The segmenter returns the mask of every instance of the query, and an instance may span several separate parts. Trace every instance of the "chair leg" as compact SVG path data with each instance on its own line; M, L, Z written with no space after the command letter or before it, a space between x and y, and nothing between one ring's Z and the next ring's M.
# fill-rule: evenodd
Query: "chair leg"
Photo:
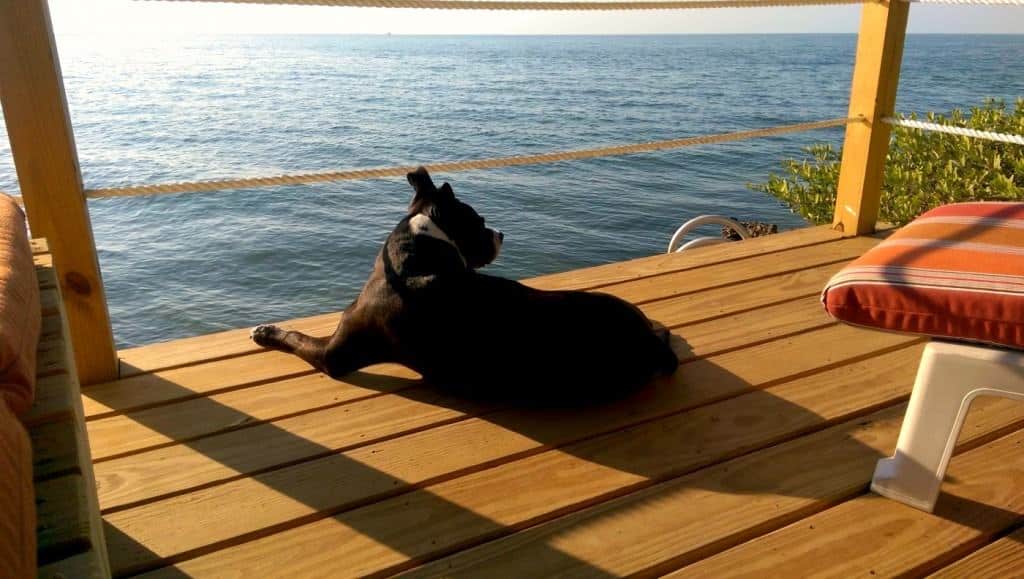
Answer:
M881 459L876 468L871 486L874 492L928 512L933 510L946 469L970 404L978 395L994 395L1024 400L1024 353L977 346L932 341L925 349L893 458Z

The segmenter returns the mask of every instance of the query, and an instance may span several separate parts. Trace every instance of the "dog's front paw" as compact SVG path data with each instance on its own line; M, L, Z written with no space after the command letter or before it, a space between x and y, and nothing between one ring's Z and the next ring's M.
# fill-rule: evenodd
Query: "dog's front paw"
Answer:
M273 347L277 345L279 341L279 337L282 331L274 325L260 325L253 328L250 333L250 338L259 345L265 347Z

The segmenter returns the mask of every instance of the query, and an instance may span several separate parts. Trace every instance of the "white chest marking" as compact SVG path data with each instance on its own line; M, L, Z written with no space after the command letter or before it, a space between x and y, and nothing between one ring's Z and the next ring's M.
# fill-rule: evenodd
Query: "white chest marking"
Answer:
M434 238L449 244L454 248L463 265L467 263L462 253L452 239L434 222L427 215L420 213L411 218L409 222L410 228L413 235L421 235Z

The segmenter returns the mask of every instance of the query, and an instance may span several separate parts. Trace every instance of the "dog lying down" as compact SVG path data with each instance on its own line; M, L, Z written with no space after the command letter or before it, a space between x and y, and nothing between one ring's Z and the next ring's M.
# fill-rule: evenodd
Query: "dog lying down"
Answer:
M337 378L372 364L388 362L402 363L420 373L429 383L473 395L521 398L537 401L591 401L621 395L675 370L679 361L668 345L668 331L658 331L638 308L614 296L593 292L536 290L514 281L483 274L476 271L497 258L504 234L489 228L472 207L456 198L448 182L437 188L423 167L406 175L415 192L407 213L388 237L358 298L345 310L342 322L330 338L318 338L264 324L253 329L250 336L259 345L295 354L320 371Z

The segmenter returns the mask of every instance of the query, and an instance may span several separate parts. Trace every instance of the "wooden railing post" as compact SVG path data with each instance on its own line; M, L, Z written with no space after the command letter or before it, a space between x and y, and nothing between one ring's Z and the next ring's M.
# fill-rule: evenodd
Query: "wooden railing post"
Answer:
M890 128L881 119L893 115L910 3L903 0L891 0L886 2L868 1L863 7L854 68L849 109L849 118L863 117L863 122L853 122L847 125L840 171L834 221L834 228L849 236L873 232L878 217L885 162L889 146Z
M33 236L47 237L63 293L78 373L83 385L117 378L117 359L91 225L89 218L48 6L46 0L0 0L0 96L22 195Z

